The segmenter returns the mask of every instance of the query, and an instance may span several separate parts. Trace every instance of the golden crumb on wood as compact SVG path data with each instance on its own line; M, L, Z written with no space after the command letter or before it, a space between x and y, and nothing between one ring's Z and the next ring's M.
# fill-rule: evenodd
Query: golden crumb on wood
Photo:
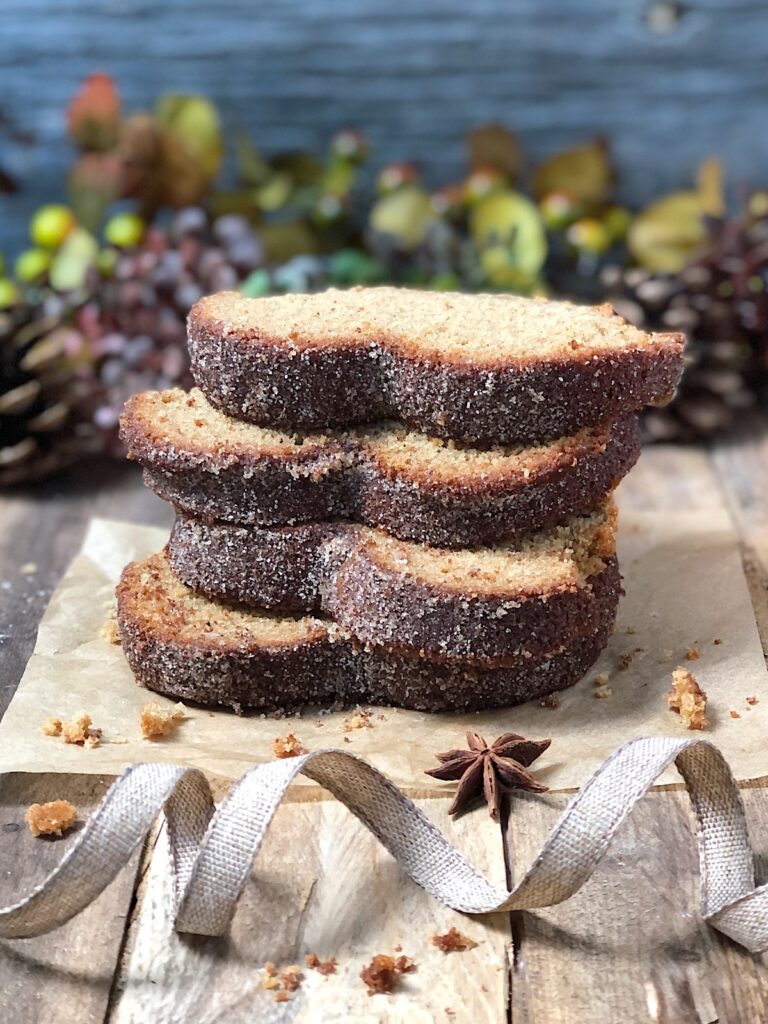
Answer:
M306 966L325 976L336 973L337 966L337 962L336 958L331 958L327 960L323 961L315 953L310 953L306 955L305 960Z
M413 960L403 955L396 957L383 954L376 954L369 963L361 969L360 976L367 988L368 995L372 996L379 993L388 993L393 991L397 984L400 975L416 970Z
M264 973L261 980L261 987L274 993L275 1002L287 1002L290 998L290 993L295 992L300 986L304 976L300 966L296 964L289 965L279 970L273 962L267 962L264 966Z
M276 758L281 759L299 756L308 752L295 734L290 733L283 737L276 737L273 741L273 753Z
M465 951L477 947L477 942L460 932L455 927L451 927L447 933L443 934L436 934L431 937L431 943L444 953Z
M679 666L672 672L673 688L665 695L670 709L679 714L686 729L699 730L706 728L708 724L706 716L707 696L692 673L685 668Z
M67 800L55 800L41 804L36 803L29 806L25 814L25 820L33 836L50 835L60 835L73 826L77 816L77 808Z
M155 701L150 701L141 708L139 719L143 737L149 739L156 739L170 734L178 727L179 723L187 717L187 708L180 702L168 708Z

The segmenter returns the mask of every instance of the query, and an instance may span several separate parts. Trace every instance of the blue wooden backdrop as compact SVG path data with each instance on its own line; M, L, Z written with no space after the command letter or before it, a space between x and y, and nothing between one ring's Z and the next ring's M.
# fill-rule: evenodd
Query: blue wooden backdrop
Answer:
M375 162L398 158L419 159L432 180L448 180L462 165L461 135L473 124L498 118L518 130L532 159L599 132L613 140L624 196L637 201L688 180L700 157L715 151L725 157L732 181L768 182L768 11L765 0L503 0L101 0L0 0L0 105L36 135L36 144L28 150L0 138L0 159L28 184L25 195L0 199L0 249L19 245L28 213L37 202L60 195L69 153L63 130L62 108L84 74L102 68L116 77L129 110L146 105L162 90L205 92L217 102L228 126L245 125L263 148L322 147L334 127L362 125L373 143Z

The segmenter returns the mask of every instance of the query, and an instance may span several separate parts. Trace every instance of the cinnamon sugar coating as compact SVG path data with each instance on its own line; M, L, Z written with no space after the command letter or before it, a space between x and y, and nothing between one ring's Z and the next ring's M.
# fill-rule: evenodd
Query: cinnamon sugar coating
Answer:
M343 524L271 528L253 528L204 523L181 515L174 525L167 551L171 567L184 584L211 597L257 607L296 611L322 610L361 643L394 647L438 661L458 660L478 665L543 655L596 628L607 606L617 602L621 582L615 557L615 508L611 505L602 511L513 544L472 550L442 550L396 540L382 532Z
M572 685L586 672L607 642L615 612L615 598L603 604L601 616L592 631L542 657L523 657L498 667L435 662L401 650L359 645L337 624L312 615L296 619L209 601L180 584L161 554L126 567L118 587L118 620L124 653L138 680L148 688L178 699L230 706L238 712L246 708L281 709L310 704L386 704L429 711L462 710L514 705Z
M617 422L584 429L574 436L526 446L496 446L485 450L436 439L392 423L324 435L289 435L232 420L210 405L198 389L188 394L176 389L165 392L148 392L130 399L121 418L121 434L131 457L145 466L145 482L163 498L198 517L255 525L285 525L299 522L347 519L382 528L398 537L446 547L475 547L556 524L571 515L594 511L633 465L639 453L637 425L632 415Z
M683 335L649 335L631 326L608 307L590 308L512 296L436 293L394 288L356 289L251 300L233 292L203 298L192 308L187 326L194 379L212 403L237 418L276 428L311 429L394 418L436 436L490 444L519 442L567 436L586 426L607 422L649 404L663 404L671 398L682 370Z

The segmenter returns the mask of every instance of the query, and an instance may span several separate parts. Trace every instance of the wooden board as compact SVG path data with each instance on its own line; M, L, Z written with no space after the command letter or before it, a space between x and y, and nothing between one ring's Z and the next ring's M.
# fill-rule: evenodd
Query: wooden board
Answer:
M636 1024L657 1021L667 1024L743 1024L768 1020L768 958L754 957L707 926L698 915L698 862L687 797L683 792L654 792L637 807L618 835L592 879L570 900L556 908L512 915L515 950L511 983L512 1020L517 1024L579 1024L585 1022ZM557 794L538 800L522 799L508 821L508 849L520 871L526 868L567 803L567 795ZM763 790L745 792L751 831L759 857L768 856L768 811Z
M54 933L28 940L0 941L0 1020L5 1024L37 1024L44 1021L100 1023L105 1018L116 967L119 960L131 906L140 856L138 852L127 867L88 910ZM24 811L30 803L66 798L76 805L81 820L86 818L112 781L86 775L8 775L0 777L0 906L15 901L43 879L55 865L76 833L60 838L32 837L24 821Z
M324 792L302 792L279 808L226 939L193 938L177 935L171 928L172 897L165 831L158 840L130 939L131 951L120 979L111 1019L114 1024L167 1024L182 1020L187 1024L250 1024L254 1019L316 1024L321 1021L357 1021L414 1024L435 1021L458 1024L503 1024L507 1019L507 951L510 939L508 914L469 919L440 905L411 881L357 819ZM417 801L433 822L449 834L473 863L499 885L506 884L501 829L484 812L450 822L445 798L428 798ZM396 992L369 996L359 974L375 954L399 951L415 960L417 970L404 976ZM287 1003L275 1003L274 994L260 987L265 960L280 966L299 964L305 974L300 988ZM452 925L479 944L472 950L445 954L431 944L431 936L445 933ZM337 973L325 977L303 966L307 953L338 960Z

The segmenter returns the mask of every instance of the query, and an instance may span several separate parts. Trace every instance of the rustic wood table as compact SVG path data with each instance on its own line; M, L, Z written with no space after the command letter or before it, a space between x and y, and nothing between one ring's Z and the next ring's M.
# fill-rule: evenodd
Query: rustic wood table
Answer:
M765 957L751 956L703 924L697 915L698 870L687 799L680 791L655 791L636 808L590 882L571 901L551 910L495 916L490 922L465 919L433 902L406 878L357 821L324 793L304 792L281 808L227 939L198 939L175 935L168 924L168 880L158 835L87 912L47 937L0 944L0 1022L11 1024L45 1021L173 1022L238 1024L257 1020L511 1022L518 1024L633 1024L655 1020L669 1024L757 1024L768 1021L768 974ZM53 587L78 547L90 516L100 515L160 525L170 522L169 509L143 488L137 470L97 464L78 467L63 478L0 498L0 713L7 707L32 648L38 622ZM724 493L743 547L743 562L764 647L768 647L768 420L751 419L738 436L709 450L660 446L648 450L623 488L623 501L640 508L674 511L697 509L713 488ZM30 802L66 796L86 816L112 780L90 776L16 774L0 777L0 904L6 904L44 876L68 842L34 840L22 822ZM518 801L501 830L479 812L449 826L446 798L423 795L418 802L480 868L502 883L536 853L568 799L567 793ZM265 959L300 963L308 951L340 958L338 975L309 978L287 1003L278 1003L258 984ZM420 964L397 995L368 997L358 977L360 967L376 952L390 952L398 944ZM768 866L768 779L743 787L761 882ZM429 945L430 936L453 925L480 940L475 950L445 955Z

